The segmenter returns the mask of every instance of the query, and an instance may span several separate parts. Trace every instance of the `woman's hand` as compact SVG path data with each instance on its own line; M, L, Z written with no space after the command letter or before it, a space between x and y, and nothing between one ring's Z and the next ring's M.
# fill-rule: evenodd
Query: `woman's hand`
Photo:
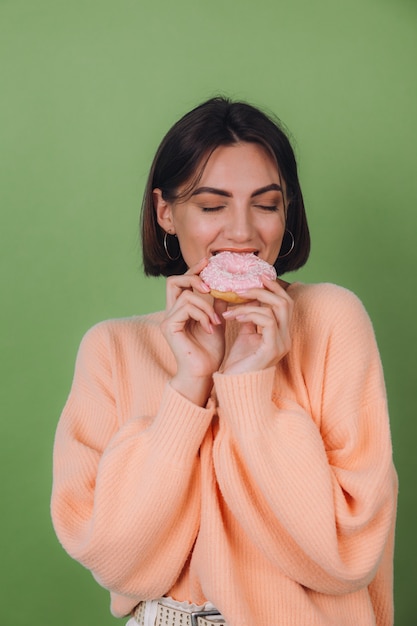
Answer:
M223 313L223 317L228 320L236 319L241 325L238 335L224 364L223 370L224 374L235 374L265 369L278 363L289 351L291 346L290 325L293 308L293 301L279 283L265 278L263 282L265 289L250 289L242 295L255 300L246 304L234 306Z
M172 387L195 403L204 406L210 394L213 385L212 376L219 367L224 355L224 323L221 315L225 308L216 301L214 307L210 299L202 297L208 293L209 289L198 275L208 262L205 258L182 275L172 276L167 279L167 302L165 318L161 326L162 332L171 348L177 362L177 372L171 382Z

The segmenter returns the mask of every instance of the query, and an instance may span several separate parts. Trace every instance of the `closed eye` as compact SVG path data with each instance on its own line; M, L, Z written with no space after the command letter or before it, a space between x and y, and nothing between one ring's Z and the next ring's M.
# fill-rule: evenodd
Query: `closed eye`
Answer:
M224 208L224 205L221 205L217 206L202 206L201 209L204 212L213 212L218 211Z
M276 205L265 205L257 204L256 206L264 210L271 211L278 211L279 209L280 208Z

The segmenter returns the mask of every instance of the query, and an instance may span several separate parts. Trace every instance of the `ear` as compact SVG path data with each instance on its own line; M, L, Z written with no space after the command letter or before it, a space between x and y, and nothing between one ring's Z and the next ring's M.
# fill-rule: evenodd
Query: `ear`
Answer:
M153 197L153 201L156 213L158 223L164 231L171 234L175 234L175 229L174 224L171 204L163 199L161 189L155 188L152 193Z

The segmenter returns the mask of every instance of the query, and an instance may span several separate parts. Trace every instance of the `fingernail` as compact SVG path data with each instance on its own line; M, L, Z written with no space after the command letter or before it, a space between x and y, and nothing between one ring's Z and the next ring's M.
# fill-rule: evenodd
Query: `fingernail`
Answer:
M212 290L211 289L207 284L203 283L201 284L201 288L204 292L208 293Z

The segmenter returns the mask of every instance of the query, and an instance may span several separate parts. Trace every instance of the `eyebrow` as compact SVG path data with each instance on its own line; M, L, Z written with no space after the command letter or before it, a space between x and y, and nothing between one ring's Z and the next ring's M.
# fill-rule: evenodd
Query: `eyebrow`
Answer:
M192 196L198 195L206 193L217 195L225 197L232 197L232 194L229 192L224 190L211 187L199 187L193 192ZM252 193L250 197L252 198L267 192L272 191L278 191L282 193L282 186L273 182L272 184L262 187L256 190Z

